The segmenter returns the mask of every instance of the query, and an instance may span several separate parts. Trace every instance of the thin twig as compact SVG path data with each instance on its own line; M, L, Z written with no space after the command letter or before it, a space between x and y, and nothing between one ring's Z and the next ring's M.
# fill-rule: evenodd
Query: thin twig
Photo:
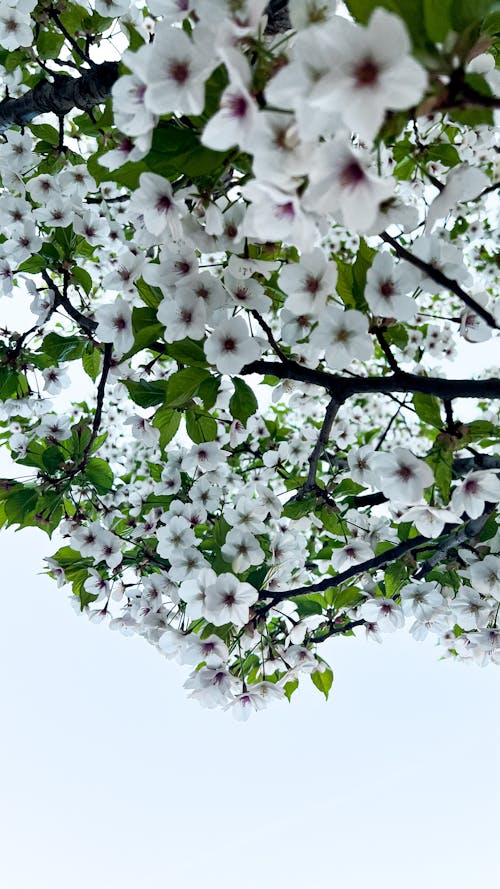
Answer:
M379 237L394 248L398 256L422 271L429 277L442 287L452 292L462 300L471 310L485 321L491 327L495 329L500 329L493 315L463 290L457 281L450 278L438 269L434 268L431 264L424 261L401 245L391 236L386 232L382 232Z

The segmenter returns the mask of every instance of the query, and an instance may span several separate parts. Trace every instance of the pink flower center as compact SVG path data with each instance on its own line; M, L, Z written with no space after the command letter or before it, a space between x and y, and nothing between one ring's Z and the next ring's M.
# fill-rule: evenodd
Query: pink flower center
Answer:
M364 87L373 85L377 82L379 74L379 68L373 60L368 58L364 60L361 64L357 66L354 72L356 81L356 86L363 88Z
M189 66L187 62L179 61L173 61L169 67L169 74L172 80L181 85L185 83L189 78L190 71L189 70Z
M340 177L340 183L342 187L355 186L365 179L365 174L362 168L357 161L353 160L342 169Z

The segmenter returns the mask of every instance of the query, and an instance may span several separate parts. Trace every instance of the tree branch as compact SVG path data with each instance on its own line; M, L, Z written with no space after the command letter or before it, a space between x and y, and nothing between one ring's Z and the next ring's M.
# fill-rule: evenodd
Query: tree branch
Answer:
M257 360L244 366L240 372L242 375L257 374L276 376L280 379L291 379L320 386L342 403L352 396L358 394L380 393L385 394L415 392L433 395L439 398L500 398L500 378L489 378L481 380L457 379L449 379L421 376L404 372L382 377L344 377L316 369L310 369L291 360L282 363L263 360Z
M87 112L93 107L104 102L110 94L112 86L117 79L119 67L117 62L103 62L76 78L58 73L53 73L53 83L44 78L31 90L16 99L8 98L0 102L0 134L13 126L26 124L41 114L54 113L60 118L76 107Z
M328 442L333 422L338 412L341 402L337 401L334 396L330 401L327 407L324 420L317 441L309 458L309 472L305 483L301 490L305 493L314 489L316 485L316 477L319 461L323 453Z
M500 329L493 315L476 301L460 287L457 281L449 278L443 273L415 255L398 243L398 241L383 231L379 237L394 248L398 256L411 264L420 270L442 287L452 292L462 300L471 310L485 321L491 327L495 329Z

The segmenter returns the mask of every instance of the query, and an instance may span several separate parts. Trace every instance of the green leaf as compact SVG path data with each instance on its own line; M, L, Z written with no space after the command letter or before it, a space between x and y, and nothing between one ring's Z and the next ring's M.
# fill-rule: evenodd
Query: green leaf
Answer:
M6 400L16 394L18 382L18 373L5 367L0 367L0 400Z
M299 679L295 679L289 681L285 683L283 687L285 695L290 703L291 698L293 694L299 686Z
M63 452L59 447L53 445L44 450L42 457L43 466L49 474L53 474L65 460L65 456Z
M215 405L220 387L221 383L221 379L215 376L211 376L201 382L198 391L198 396L202 399L205 410L210 410Z
M34 254L18 266L18 272L23 272L31 274L36 274L47 268L47 260L42 254Z
M99 374L101 362L101 352L91 344L89 344L86 349L82 357L82 364L84 370L94 382Z
M140 406L146 408L162 403L165 399L166 387L166 381L157 380L148 382L144 380L135 381L125 380L124 383L133 401Z
M416 392L413 396L412 401L419 418L426 423L438 429L442 429L443 423L441 416L440 405L438 399L434 396Z
M364 292L366 284L367 271L371 266L376 255L377 251L369 247L364 239L361 238L359 247L356 259L352 268L353 276L353 295L355 304L355 308L364 313L370 313L364 296Z
M497 5L496 0L453 0L450 6L450 17L452 26L454 30L460 32L466 29L469 25L480 22L494 10Z
M454 0L429 0L423 0L424 17L425 27L428 34L433 43L443 42L451 27L450 8L453 4Z
M252 389L242 380L236 377L232 380L234 387L234 393L231 398L229 403L229 407L231 414L234 418L239 420L245 425L250 416L254 414L258 407L257 399Z
M162 406L156 412L152 421L152 425L160 430L160 447L164 450L166 445L169 443L176 433L180 423L181 413L177 410Z
M334 498L341 496L354 496L365 490L364 486L355 482L349 478L345 478L334 488L333 495Z
M441 442L437 441L431 452L427 455L426 461L433 471L436 483L442 494L445 505L449 500L452 475L453 461L453 451L443 446Z
M112 489L114 482L114 475L107 461L101 458L93 457L88 462L86 467L85 474L88 479L100 494L106 494Z
M429 147L425 154L426 162L433 162L438 161L449 167L453 167L459 164L461 160L457 150L453 145L444 142L443 144L433 145Z
M327 700L333 683L333 674L332 669L328 668L322 671L315 671L310 674L312 682L318 690L324 694L326 700Z
M217 152L207 148L202 145L196 132L187 127L181 127L173 118L168 121L161 121L153 132L152 149L143 161L148 169L168 179L174 179L181 175L185 175L195 180L221 170L226 164L227 153Z
M36 41L37 50L39 57L43 60L59 58L62 47L64 44L65 39L64 35L54 31L46 30L41 30Z
M31 523L30 519L35 512L39 497L38 491L34 487L24 486L20 486L11 492L5 501L5 511L9 524L16 523L23 527Z
M71 271L71 277L76 283L81 285L85 291L88 296L92 288L93 284L92 278L88 271L82 268L78 267L74 267Z
M187 338L181 341L177 341L173 343L165 344L165 353L181 364L189 366L194 366L207 367L208 365L201 341L197 341Z
M298 519L309 514L309 513L314 511L316 504L316 498L313 494L297 499L292 499L285 504L283 511L283 516L293 519Z
M400 16L406 24L411 36L413 43L416 47L425 46L427 41L426 34L422 26L424 19L423 0L346 0L346 5L353 18L360 23L366 24L375 8L381 7ZM436 0L437 4L442 0Z
M398 593L400 588L407 579L407 569L401 561L396 561L387 567L384 577L387 597L391 597Z
M59 134L56 128L48 124L29 124L29 128L35 137L45 141L54 146L58 144L59 140Z
M318 601L318 597L315 598L315 594L311 594L309 595L301 595L293 598L293 603L296 607L300 619L313 615L318 615L323 613L323 609L322 604Z
M182 407L189 403L198 390L201 382L210 377L210 372L206 369L193 366L185 368L172 375L167 382L167 391L165 401L165 405L169 407Z
M187 434L193 442L199 444L204 442L213 441L217 435L217 422L213 417L194 410L187 412L185 418Z
M50 333L44 338L41 349L56 361L69 361L81 358L87 346L88 340L77 336L62 336L56 333Z

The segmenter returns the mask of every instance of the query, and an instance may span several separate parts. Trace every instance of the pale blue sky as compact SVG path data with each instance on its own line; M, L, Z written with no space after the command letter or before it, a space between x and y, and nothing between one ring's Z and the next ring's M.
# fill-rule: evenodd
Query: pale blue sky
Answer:
M435 647L416 643L403 632L390 637L380 646L353 638L332 642L327 653L337 676L329 703L325 703L306 677L292 704L277 704L240 725L229 713L208 711L187 700L181 686L185 670L165 660L139 638L125 638L75 615L64 591L38 573L43 556L54 548L42 532L2 532L3 587L0 596L0 691L3 715L0 737L0 885L10 889L151 889L164 886L179 889L304 889L365 889L460 889L491 884L492 852L497 847L499 778L497 764L500 735L498 708L499 672L438 661Z

